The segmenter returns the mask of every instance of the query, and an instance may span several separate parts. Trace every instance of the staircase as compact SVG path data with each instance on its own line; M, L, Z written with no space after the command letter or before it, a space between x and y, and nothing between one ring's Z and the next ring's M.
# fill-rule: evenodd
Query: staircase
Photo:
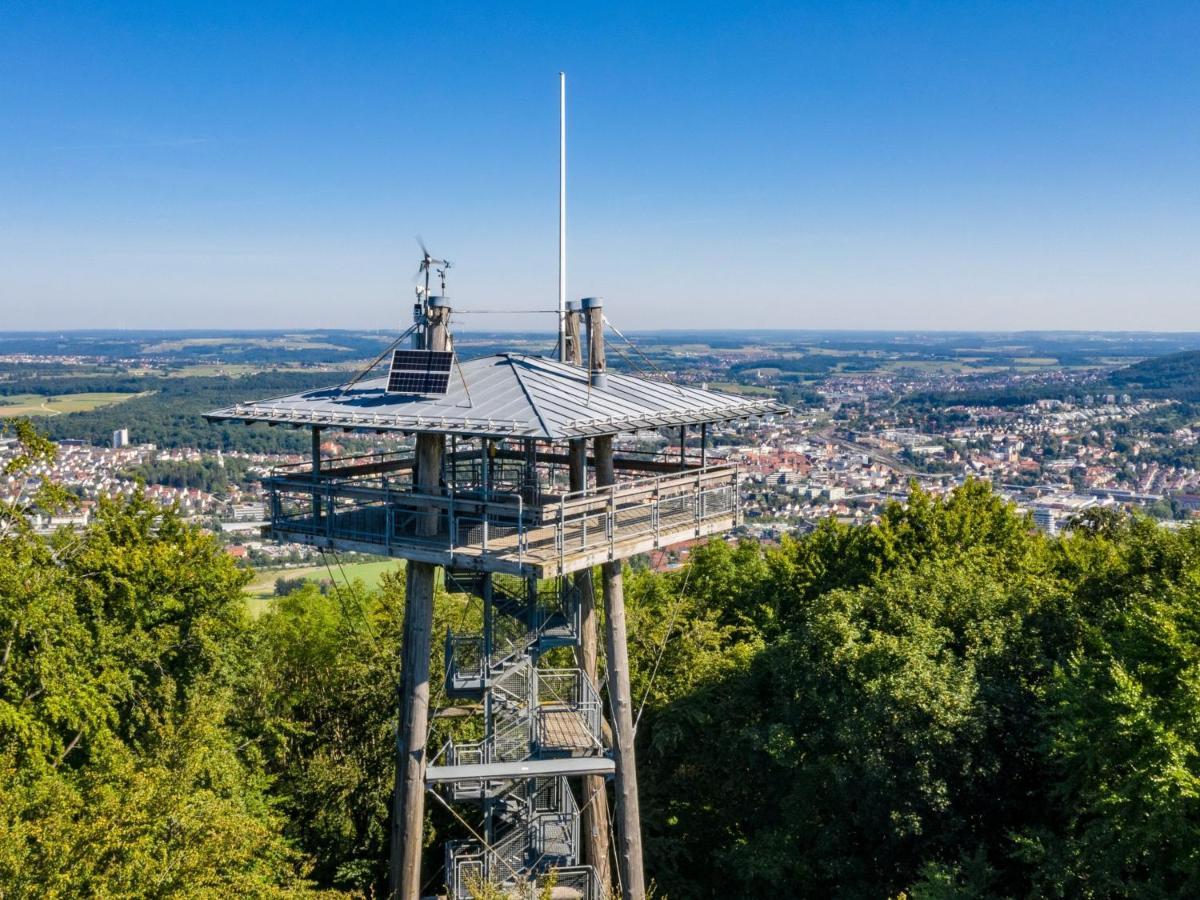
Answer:
M554 878L556 897L597 900L594 874L591 867L574 865L580 853L580 812L566 777L530 779L511 783L503 792L490 800L490 849L475 841L457 841L447 845L446 862L448 896L454 900L469 900L481 882L494 884L516 897L537 897L549 878Z
M538 660L547 650L576 644L580 632L578 595L556 580L539 589L521 589L497 577L469 571L446 570L447 588L473 594L490 603L484 634L446 634L446 691L451 696L482 701L484 736L480 741L449 743L444 750L444 776L438 779L453 800L482 803L486 841L455 841L446 845L447 888L449 900L468 900L485 884L497 885L509 896L534 899L552 882L551 896L565 900L600 900L593 868L580 865L580 811L561 759L611 766L602 743L602 705L596 687L579 669L541 667ZM532 760L537 771L559 769L559 774L517 775ZM456 767L470 766L470 776Z
M459 635L448 629L445 642L446 689L449 697L480 700L489 682L513 657L527 655L536 658L554 648L576 645L580 631L580 609L578 592L573 584L565 588L558 586L567 579L554 579L534 596L529 596L493 576L491 588L491 657L485 661L487 643L483 634ZM447 569L445 575L447 590L469 594L486 600L488 575L474 571Z

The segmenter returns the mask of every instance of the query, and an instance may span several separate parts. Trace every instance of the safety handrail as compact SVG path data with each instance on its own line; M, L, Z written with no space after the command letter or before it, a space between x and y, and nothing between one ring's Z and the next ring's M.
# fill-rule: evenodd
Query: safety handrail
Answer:
M618 481L611 485L595 486L562 494L559 501L563 506L572 500L591 499L620 494L639 492L649 487L673 486L677 484L691 484L707 476L719 476L737 473L737 464L726 463L689 469L680 472L648 476Z

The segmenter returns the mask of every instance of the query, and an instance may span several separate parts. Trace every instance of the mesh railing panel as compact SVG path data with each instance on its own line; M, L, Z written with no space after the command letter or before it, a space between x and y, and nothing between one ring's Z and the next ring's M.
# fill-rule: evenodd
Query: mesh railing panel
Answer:
M545 814L537 817L536 839L532 849L535 857L549 863L560 862L573 858L576 854L575 833L575 818L568 814Z
M518 661L494 677L492 684L494 691L502 695L505 702L525 706L529 704L532 696L532 687L533 669L530 661L526 658Z
M531 735L532 719L526 716L514 719L496 729L490 739L490 762L516 762L529 758L531 753L532 733Z
M484 672L484 641L481 635L451 635L447 637L448 649L448 659L447 676L453 680L475 680L482 679Z

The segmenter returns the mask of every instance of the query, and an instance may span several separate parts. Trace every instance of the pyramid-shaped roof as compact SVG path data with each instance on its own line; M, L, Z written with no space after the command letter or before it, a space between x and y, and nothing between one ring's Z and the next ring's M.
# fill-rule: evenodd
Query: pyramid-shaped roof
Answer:
M426 432L496 437L526 437L547 440L561 440L635 431L639 429L717 422L788 411L775 400L726 394L608 371L604 387L591 386L585 369L541 357L515 354L500 354L464 361L454 369L446 395L426 396L386 393L386 377L362 381L347 390L338 385L277 398L243 403L205 414L210 421L244 421L376 431Z

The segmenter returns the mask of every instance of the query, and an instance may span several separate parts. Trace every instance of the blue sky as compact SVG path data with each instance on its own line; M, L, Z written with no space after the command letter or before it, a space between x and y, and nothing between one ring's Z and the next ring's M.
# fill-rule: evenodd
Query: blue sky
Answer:
M551 308L557 292L557 71L569 73L570 296L604 295L617 327L964 328L1200 329L1200 3L943 3L384 5L359 3L39 4L0 2L0 329L91 327L392 327L408 314L418 234L456 262L449 291L462 308ZM470 324L521 328L540 318L477 316Z

